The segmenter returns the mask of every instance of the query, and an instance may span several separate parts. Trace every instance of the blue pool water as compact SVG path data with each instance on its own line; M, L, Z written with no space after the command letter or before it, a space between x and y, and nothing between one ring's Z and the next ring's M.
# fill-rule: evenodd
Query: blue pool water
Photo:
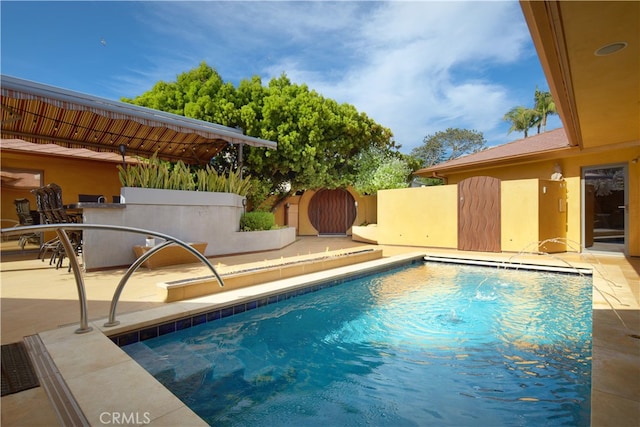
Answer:
M371 425L376 426L587 426L590 420L591 356L591 277L437 264L420 264L342 284L124 347L127 352L210 425L249 426Z

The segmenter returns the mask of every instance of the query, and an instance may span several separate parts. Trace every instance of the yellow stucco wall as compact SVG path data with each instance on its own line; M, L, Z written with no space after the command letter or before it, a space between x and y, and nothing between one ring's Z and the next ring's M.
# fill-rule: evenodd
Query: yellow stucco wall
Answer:
M378 191L378 215L377 236L379 244L419 246L452 248L457 248L457 186L442 186L386 190Z
M111 196L120 194L120 183L116 167L116 163L73 158L47 156L7 152L2 151L0 159L2 170L10 169L26 169L43 171L43 184L55 183L61 186L63 190L63 204L70 204L78 201L78 194L89 194L104 195L107 201L111 201ZM27 198L30 202L32 211L37 209L35 198L28 190L22 191L13 191L2 188L1 195L1 218L17 219L13 202L15 198ZM55 233L45 233L45 238L53 237Z
M357 239L365 241L374 241L380 244L449 248L457 248L458 220L457 216L458 202L458 194L457 183L443 186L378 191L378 222L377 226L357 229ZM501 181L501 249L506 252L537 251L539 240L564 236L560 231L566 227L566 215L558 210L558 198L563 198L565 183L534 179ZM563 244L546 243L545 252L556 252L565 250ZM545 217L544 221L538 222L540 213Z
M567 222L566 207L566 183L562 181L539 180L538 183L538 226L539 230L538 239L541 243L538 249L542 252L551 253L566 252L568 247L566 239ZM579 248L573 248L576 252Z
M285 216L286 204L297 205L298 209L298 227L297 234L304 236L316 236L318 232L310 221L308 213L309 204L317 191L313 190L307 190L301 195L292 196L282 201L274 210L275 217L277 225L285 225ZM354 225L360 225L366 223L377 223L377 200L376 196L361 196L356 191L351 188L345 189L351 194L357 204L357 213L354 221ZM351 235L351 228L346 232Z
M11 168L40 170L44 171L43 180L45 185L54 182L63 187L63 203L68 204L78 201L78 194L101 194L105 196L107 201L111 201L111 196L120 194L121 187L115 163L83 159L21 154L21 153L2 152L0 161L2 169ZM23 197L29 198L35 207L35 198L26 190ZM3 211L5 207L5 198L3 193ZM8 204L13 204L11 199Z
M508 252L533 251L537 250L537 245L539 233L538 218L539 207L538 190L538 179L501 181L501 249Z
M568 244L567 251L579 251L582 245L582 198L581 177L583 168L599 166L605 167L623 165L627 167L628 175L628 215L629 219L628 230L628 242L629 256L640 256L640 162L633 163L631 160L640 156L640 143L617 149L606 149L583 152L556 159L549 159L523 164L516 164L484 169L480 171L474 171L447 175L448 184L455 184L464 179L472 176L485 175L501 179L503 183L513 180L533 179L548 180L554 171L554 166L557 162L561 166L566 186L566 237ZM521 195L514 193L515 200L514 204L521 200ZM503 196L503 203L512 203Z
M358 203L358 213L355 221L354 222L355 225L373 224L377 223L377 195L369 195L367 196L362 196L354 197Z
M640 256L640 188L640 160L636 160L636 163L630 164L629 171L629 185L630 189L629 194L629 227L630 231L629 236L629 246L630 254L637 256Z
M630 161L640 155L640 144L619 149L610 149L584 153L558 159L549 159L523 164L501 166L478 171L449 175L447 186L385 190L379 192L377 196L361 196L349 189L358 204L358 214L353 224L378 223L376 234L381 244L391 244L451 248L457 247L457 183L467 177L484 175L502 179L502 250L518 252L522 250L538 237L544 238L556 234L557 220L547 223L545 218L530 218L534 213L549 210L540 207L539 188L536 180L548 180L558 162L563 170L566 195L566 238L569 243L567 250L578 250L582 244L581 172L583 167L625 165L628 172L628 246L630 255L640 257L640 163ZM79 193L104 194L108 200L120 192L116 163L16 153L4 152L0 157L2 168L32 169L44 171L44 184L55 182L63 187L64 203L74 203ZM315 192L307 191L301 196L294 196L288 201L299 206L299 235L316 235L317 231L311 224L307 214L309 203ZM2 190L1 197L2 218L17 219L13 202L14 198L27 197L35 210L35 198L29 193ZM284 208L282 204L275 209L277 224L284 224Z
M308 214L308 210L310 202L313 196L317 191L309 190L304 192L301 196L299 200L299 213L298 222L299 226L298 231L298 235L317 235L318 233L314 226L311 223Z

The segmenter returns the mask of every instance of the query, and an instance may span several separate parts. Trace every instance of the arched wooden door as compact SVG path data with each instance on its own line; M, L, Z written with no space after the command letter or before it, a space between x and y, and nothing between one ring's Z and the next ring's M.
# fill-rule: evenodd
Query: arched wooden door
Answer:
M501 252L501 180L485 176L466 178L458 183L458 249L470 251Z
M356 209L354 197L347 191L342 189L327 190L329 189L323 189L314 194L309 204L308 213L311 224L315 227L319 234L346 234L347 230L352 226L356 216Z

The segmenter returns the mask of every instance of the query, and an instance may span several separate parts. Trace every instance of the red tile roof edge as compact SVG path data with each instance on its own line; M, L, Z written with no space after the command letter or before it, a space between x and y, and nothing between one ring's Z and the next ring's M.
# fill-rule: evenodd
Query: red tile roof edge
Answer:
M520 159L553 151L573 148L569 143L565 130L562 128L552 130L493 147L429 167L414 172L415 175L424 175L451 169L468 167L472 168L476 166L487 166L511 158L516 158Z

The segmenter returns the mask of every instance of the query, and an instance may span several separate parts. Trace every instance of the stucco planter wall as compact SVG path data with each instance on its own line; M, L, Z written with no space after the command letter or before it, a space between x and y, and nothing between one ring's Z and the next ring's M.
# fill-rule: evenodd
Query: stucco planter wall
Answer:
M378 231L377 224L370 224L366 226L352 226L352 240L362 242L373 244L378 244Z
M83 210L84 223L118 225L156 231L170 235L186 242L207 242L205 255L210 256L278 249L295 241L295 229L273 233L269 232L258 232L244 233L239 231L239 222L244 209L242 203L243 197L230 193L221 193L135 188L122 188L121 195L124 199L124 209L106 209L98 207ZM120 232L91 230L84 233L84 251L83 255L85 268L89 270L129 265L134 261L133 246L145 244L145 235Z
M229 206L242 208L242 203L243 197L233 193L227 193L200 191L190 191L142 188L132 187L123 187L120 192L121 200L124 199L123 203L128 204L163 205L196 206Z
M229 248L235 248L236 252L225 252L228 253L236 253L262 251L269 250L286 246L294 242L296 238L296 231L295 227L288 227L279 229L261 231L239 232L229 234L226 243Z

